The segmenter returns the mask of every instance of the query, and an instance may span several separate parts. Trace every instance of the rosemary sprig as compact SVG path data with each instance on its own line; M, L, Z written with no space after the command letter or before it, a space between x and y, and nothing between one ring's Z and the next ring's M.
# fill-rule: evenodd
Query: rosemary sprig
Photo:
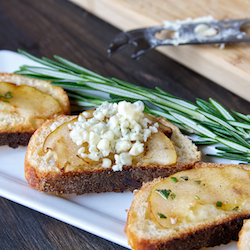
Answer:
M41 59L37 58L22 50L17 50L22 54L44 66L38 67L34 67L25 65L14 73L44 80L49 80L55 85L65 88L73 104L88 107L97 107L104 101L115 102L123 99L131 101L140 99L145 102L145 112L155 115L161 116L166 118L180 128L182 131L198 135L197 145L204 144L204 145L218 143L224 144L214 156L221 157L232 160L237 160L245 163L250 164L250 144L248 141L250 137L250 115L245 115L235 111L229 112L219 103L210 97L209 102L197 98L196 103L194 104L174 96L157 87L154 90L139 86L114 78L107 78L93 72L63 58L58 56L54 56L57 62L44 57ZM96 94L89 93L94 90ZM102 93L102 97L97 93ZM103 97L103 93L105 93L106 97Z

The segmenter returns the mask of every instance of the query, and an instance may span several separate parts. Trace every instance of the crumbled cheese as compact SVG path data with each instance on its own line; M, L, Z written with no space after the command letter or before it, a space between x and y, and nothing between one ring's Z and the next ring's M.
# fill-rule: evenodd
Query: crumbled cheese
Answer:
M82 118L83 117L87 118L91 117L91 114L90 113L85 111L86 112L83 112L79 117L81 120Z
M128 153L124 153L126 152L120 154L120 163L123 165L131 165L132 163L132 156Z
M190 24L201 23L195 27L194 32L196 34L200 37L198 37L202 42L202 39L209 37L215 36L218 32L215 28L210 26L206 24L201 24L204 23L208 23L214 21L214 22L218 21L214 19L213 16L209 15L210 16L206 16L193 19L192 18L188 18L185 20L177 20L172 22L170 21L164 21L164 28L166 29L170 29L175 31L172 41L173 45L177 46L180 44L186 43L190 40L190 36L189 33L184 34L180 35L179 31L182 25L186 24ZM224 31L224 36L226 36L234 33L232 29L229 29L227 34ZM220 37L224 38L223 36ZM221 35L220 32L219 35Z
M108 168L112 165L112 161L111 160L107 158L103 158L102 163L102 167L107 168Z
M237 35L237 39L242 39L243 38L243 34L246 32L242 32L242 33Z
M129 154L135 156L141 154L144 150L144 144L138 141L135 142L137 143L134 143L131 149L130 148Z
M132 165L132 157L141 154L144 150L144 144L151 135L151 133L158 133L159 123L152 124L152 121L145 117L143 112L144 108L143 102L139 101L132 103L124 101L117 103L111 103L105 102L93 112L93 117L87 112L83 112L79 117L77 121L72 124L69 124L70 134L71 139L79 146L86 142L88 143L88 154L86 148L82 147L78 150L78 154L82 157L87 157L95 161L102 159L102 167L109 168L112 164L111 160L104 157L108 157L110 153L114 153L115 163L112 167L113 171L121 171L124 165Z
M164 21L164 27L167 29L171 29L175 30L175 31L180 29L183 24L198 23L206 22L210 22L214 21L214 19L212 15L207 15L209 16L205 16L196 18L193 19L191 18L190 17L184 20L180 20L178 19L174 21Z
M113 165L112 167L113 171L122 171L122 164L117 164L119 165Z
M246 33L242 31L239 32L238 30L230 27L225 30L222 32L213 27L206 23L213 22L219 22L212 17L214 16L208 15L210 16L206 16L193 19L192 18L188 18L185 20L168 21L164 21L164 28L167 29L175 31L173 38L168 40L174 45L177 46L180 44L184 44L190 41L193 37L189 32L185 32L181 34L180 35L180 30L182 26L182 25L189 24L195 24L197 23L199 25L196 25L193 31L196 35L196 39L201 42L206 38L216 36L217 39L221 39L222 40L228 37L232 36L236 36L238 40L239 39L242 39L245 35ZM220 49L223 49L225 46L225 44L221 44Z
M217 34L217 30L213 27L210 26L206 24L200 24L196 26L194 30L194 32L198 35L202 37L211 37L216 35Z
M190 35L189 37L188 32L184 38L183 34L181 38L180 35L179 31L181 27L183 24L200 23L205 22L205 23L213 21L217 21L215 20L214 20L213 16L209 15L210 16L206 16L193 19L192 18L188 18L185 20L168 21L164 21L164 28L167 29L174 30L175 32L172 40L172 44L176 46L177 46L180 44L187 43L190 39Z
M170 218L171 223L172 225L176 224L178 219L176 218Z

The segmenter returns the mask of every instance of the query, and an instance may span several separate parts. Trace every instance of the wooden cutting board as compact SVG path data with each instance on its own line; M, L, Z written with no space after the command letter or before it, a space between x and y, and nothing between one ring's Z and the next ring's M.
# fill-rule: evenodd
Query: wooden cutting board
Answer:
M78 0L69 0L116 27L124 31L158 25L162 25L164 20L174 21L177 19L195 18L203 16L211 15L218 20L227 19L250 18L250 0L235 0L231 1L227 0L168 0ZM158 48L159 51L182 64L217 83L250 102L250 43L239 43L237 44L229 44L223 49L216 45L196 45L174 46L166 46ZM250 24L247 28L247 33L250 34Z

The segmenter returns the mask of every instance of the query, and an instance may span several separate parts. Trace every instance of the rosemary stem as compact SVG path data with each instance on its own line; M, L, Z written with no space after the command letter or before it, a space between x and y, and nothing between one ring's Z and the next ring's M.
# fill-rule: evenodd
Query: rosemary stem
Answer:
M123 99L131 101L136 100L140 100L144 101L146 107L144 111L154 115L158 115L166 118L180 128L183 132L194 133L198 136L197 145L204 142L204 144L219 143L224 145L215 156L233 160L237 160L245 163L250 164L250 144L248 141L250 137L250 114L245 115L235 111L230 112L214 99L210 98L208 102L197 98L196 103L191 103L174 96L157 87L154 90L139 86L114 78L107 78L82 67L59 56L54 56L57 62L46 58L39 59L22 50L17 50L22 54L31 59L41 64L41 67L35 67L24 65L15 73L38 79L50 80L52 84L64 87L74 105L89 107L96 107L104 101L114 102ZM87 90L97 90L102 93L110 96L106 98L84 92ZM154 107L148 107L149 102Z

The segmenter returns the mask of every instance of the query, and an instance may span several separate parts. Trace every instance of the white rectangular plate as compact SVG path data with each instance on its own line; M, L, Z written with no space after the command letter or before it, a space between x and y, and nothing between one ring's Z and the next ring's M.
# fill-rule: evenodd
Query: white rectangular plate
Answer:
M133 195L131 192L117 193L89 194L79 196L71 195L58 196L41 193L30 188L26 182L24 175L24 160L26 147L21 147L14 149L4 146L0 146L0 157L1 161L0 168L0 196L1 196L35 210L101 237L128 248L127 239L124 230L127 215L126 210L129 209L133 199ZM3 50L0 53L0 72L12 72L18 69L22 64L34 65L38 64L15 52ZM237 250L236 243L230 243L230 244L208 249L219 250ZM208 151L214 152L214 147L205 147L201 149L204 153ZM223 162L218 158L206 158L206 161ZM223 160L224 164L227 161Z

